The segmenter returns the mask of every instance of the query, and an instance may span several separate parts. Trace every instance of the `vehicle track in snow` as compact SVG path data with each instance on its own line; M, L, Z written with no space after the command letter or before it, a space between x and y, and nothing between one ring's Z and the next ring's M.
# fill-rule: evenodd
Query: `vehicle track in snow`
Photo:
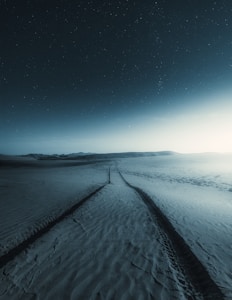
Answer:
M170 262L173 269L177 271L177 275L175 279L175 284L179 284L180 288L186 291L187 299L213 299L218 300L224 299L224 296L220 289L210 276L206 269L195 255L182 237L177 232L168 219L150 197L141 189L128 183L124 178L120 172L118 172L124 183L130 188L135 191L139 199L138 201L143 200L156 227L158 235L160 234L160 241ZM109 168L108 177L108 182L97 189L67 210L64 212L57 218L51 221L45 226L30 237L4 255L0 257L0 268L4 267L9 262L35 242L56 225L75 212L85 203L95 195L99 196L102 193L99 193L104 187L110 183L114 184L114 179L111 178L111 171ZM151 271L148 272L143 264L139 264L140 260L136 261L134 258L131 262L132 267L148 273L153 276ZM110 255L109 261L116 258ZM183 274L183 276L178 277L178 274ZM146 259L146 263L150 266L150 264ZM109 264L113 268L115 264ZM154 274L154 280L158 279ZM110 184L107 188L112 189ZM87 278L86 277L82 277L83 281ZM108 228L101 227L107 231ZM85 231L85 227L81 228ZM117 213L121 214L118 210ZM151 243L149 239L148 243Z
M0 269L4 267L7 263L11 261L18 255L28 248L33 243L40 238L56 225L62 221L67 217L69 216L95 195L101 190L108 184L110 183L110 168L108 174L108 182L98 188L88 195L66 210L60 215L47 223L47 224L40 229L35 232L29 237L25 240L10 250L5 254L0 257Z
M125 184L117 171L112 168L111 177L111 183L106 186L72 214L39 239L0 272L0 298L6 300L31 299L78 299L107 300L118 299L122 300L133 299L188 299L183 289L179 285L170 269L169 261L164 253L159 233L158 226L154 226L146 206L136 192Z
M132 185L128 182L126 180L120 172L119 173L125 184L137 192L147 207L150 213L153 220L159 227L159 231L162 238L162 242L164 246L168 256L174 268L181 270L188 280L195 291L193 298L189 299L221 300L226 298L218 286L213 280L206 269L200 261L191 250L187 243L185 241L179 234L168 219L150 197L141 189L137 187Z

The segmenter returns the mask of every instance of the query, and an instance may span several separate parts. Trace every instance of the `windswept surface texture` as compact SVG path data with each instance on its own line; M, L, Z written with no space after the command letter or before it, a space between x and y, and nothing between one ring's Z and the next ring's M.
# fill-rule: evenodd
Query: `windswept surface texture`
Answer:
M1 227L0 238L0 254L3 255L10 249L29 237L33 233L42 228L57 217L61 215L63 212L101 186L108 180L107 167L87 163L78 166L77 162L72 162L74 166L70 165L70 162L66 162L66 166L60 167L60 162L53 162L49 161L45 164L32 160L22 160L12 161L5 161L3 166L0 170L0 203L1 207L0 212Z
M39 236L26 246L22 251L0 267L0 299L120 299L219 299L230 299L232 295L230 262L231 244L230 234L231 222L229 216L232 209L231 200L231 192L222 188L221 180L226 184L231 173L217 169L220 180L209 178L214 175L212 170L203 166L201 156L180 156L174 155L166 156L126 158L83 165L51 168L51 162L43 162L43 168L33 167L16 168L12 167L1 169L1 206L6 209L1 218L2 228L0 237L2 247L1 258L24 241L28 241L35 234L39 232ZM205 178L205 182L211 181L211 185L197 185L192 181L193 175L200 180L201 176ZM36 178L38 185L36 191L28 187L34 182ZM15 183L14 194L10 189L6 190L6 186ZM21 184L24 188L24 194L19 201L20 189ZM34 200L23 202L24 198L32 199L32 190ZM33 217L29 218L28 202ZM45 183L42 189L40 180L44 179ZM212 158L208 157L210 164L212 168ZM197 162L202 166L201 171L197 166ZM181 174L181 181L177 174ZM21 227L20 220L24 220ZM10 205L5 205L11 200Z

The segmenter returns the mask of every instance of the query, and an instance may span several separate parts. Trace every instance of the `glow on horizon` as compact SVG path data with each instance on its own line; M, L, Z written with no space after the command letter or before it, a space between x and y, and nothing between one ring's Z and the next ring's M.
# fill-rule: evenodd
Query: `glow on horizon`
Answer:
M67 140L63 140L62 145L58 148L63 152L92 152L101 153L114 152L159 151L168 150L183 153L221 152L219 153L232 152L232 119L229 112L208 112L202 111L192 113L188 112L178 116L158 118L141 119L139 123L137 119L131 122L125 122L118 128L107 128L97 131L89 132L86 136L78 140L70 136ZM57 148L56 141L54 139L54 146L53 153Z
M206 152L222 152L220 153L232 152L232 92L221 94L215 94L214 97L207 97L199 107L194 108L183 111L181 115L175 117L171 120L169 120L169 125L166 129L166 145L175 151L187 153Z
M32 138L28 139L26 136L19 141L11 140L5 147L5 152L2 145L1 153L16 154L39 153L56 154L79 152L105 153L109 152L164 151L173 151L181 153L196 153L209 152L232 153L232 100L229 94L202 102L201 106L182 109L177 113L163 113L159 115L152 115L152 111L146 114L140 113L133 117L129 117L112 121L105 124L94 124L88 130L80 131L81 125L78 131L73 124L66 128L64 132L57 133L52 136L52 132L47 133L47 135L36 135Z
M148 120L142 124L127 126L116 129L109 128L101 132L95 131L87 133L85 137L80 137L70 134L70 136L50 139L49 137L45 137L37 138L33 141L24 140L23 144L11 148L16 152L9 154L44 153L50 154L57 153L89 152L102 153L113 152L160 151L167 150L183 153L219 152L221 153L232 152L232 119L229 113L216 113L214 114L188 114L165 119L153 118Z
M231 94L227 94L222 97L214 96L202 103L199 107L186 109L177 114L165 114L161 117L149 117L141 119L139 125L134 122L134 126L122 129L112 137L108 136L112 151L112 148L118 151L157 151L168 150L183 153L196 153L209 152L232 153L232 99ZM108 147L105 143L106 149Z

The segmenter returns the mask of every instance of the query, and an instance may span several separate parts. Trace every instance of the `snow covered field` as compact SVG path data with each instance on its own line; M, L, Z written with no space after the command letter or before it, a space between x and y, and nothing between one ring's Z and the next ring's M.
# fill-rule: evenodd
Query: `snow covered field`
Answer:
M0 239L0 299L166 299L232 299L232 236L232 156L215 154L193 155L183 155L175 154L146 157L118 158L108 160L50 161L39 161L28 158L19 159L18 163L2 163L0 170L0 220L1 224ZM53 224L52 222L85 197L86 201L81 206ZM34 235L33 242L22 244ZM43 229L50 225L49 230L43 233ZM154 202L154 207L149 205L150 200ZM20 252L17 246L22 245ZM36 232L41 232L37 238ZM8 257L9 252L13 254Z

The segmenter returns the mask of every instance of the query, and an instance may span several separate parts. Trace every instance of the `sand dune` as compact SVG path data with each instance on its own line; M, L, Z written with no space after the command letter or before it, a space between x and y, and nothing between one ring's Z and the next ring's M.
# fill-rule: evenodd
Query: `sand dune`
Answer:
M146 159L142 157L143 163L143 171L139 163L135 164L136 159L120 159L116 165L114 161L95 165L60 168L56 174L49 168L45 172L36 170L36 175L30 179L32 184L43 175L47 174L42 195L52 200L47 207L42 200L36 216L41 220L52 218L57 218L58 213L77 203L95 188L107 184L95 193L73 212L52 226L48 232L42 234L1 268L0 299L138 299L230 299L231 292L229 279L226 275L229 271L229 253L228 244L215 246L211 238L198 230L205 227L202 219L196 218L196 210L199 204L190 201L184 206L182 201L183 216L178 201L174 202L165 200L162 195L171 193L163 187L171 187L163 180L156 182L146 179ZM25 217L30 210L20 211L20 205L16 205L13 200L8 208L11 213L11 220L3 216L2 222L7 233L3 231L0 236L2 245L7 241L6 237L8 233L13 241L3 248L2 256L23 240L29 239L32 233L46 226L47 222L38 223ZM149 208L144 198L148 197L152 203L161 209L161 215L157 217L156 212ZM217 262L220 246L227 255L221 269ZM28 199L39 192L32 194L32 190L28 186L23 190ZM211 224L212 230L220 228L218 224L213 226L206 217L205 225ZM188 222L188 207L193 210L192 219ZM25 184L28 173L21 176L21 184ZM16 222L23 221L17 236ZM207 250L209 260L199 249ZM133 186L128 186L123 178L124 176ZM222 232L230 229L224 224ZM20 175L15 173L11 182ZM22 207L27 206L29 202L22 202ZM122 178L118 171L117 164L122 172ZM132 176L131 169L139 174ZM20 185L18 181L15 186L19 191ZM10 183L10 175L4 181ZM32 201L29 208L33 208L35 202ZM214 245L210 250L206 243ZM214 273L212 271L213 261L215 266ZM8 198L15 194L8 193ZM49 191L54 193L47 197ZM156 192L160 198L154 197ZM25 231L28 227L34 229ZM66 192L60 193L63 188ZM224 270L225 275L220 276ZM77 193L74 198L75 188ZM195 226L191 220L195 220ZM189 197L193 197L190 192Z
M171 271L161 245L158 241L159 235L147 213L145 206L134 192L124 184L117 173L112 173L112 184L107 186L80 209L71 217L57 225L52 231L38 241L15 261L7 265L4 269L4 287L1 292L5 299L24 299L28 297L44 299L153 299L154 295L160 299L167 299L170 290L179 300L183 293L173 283L175 277Z

